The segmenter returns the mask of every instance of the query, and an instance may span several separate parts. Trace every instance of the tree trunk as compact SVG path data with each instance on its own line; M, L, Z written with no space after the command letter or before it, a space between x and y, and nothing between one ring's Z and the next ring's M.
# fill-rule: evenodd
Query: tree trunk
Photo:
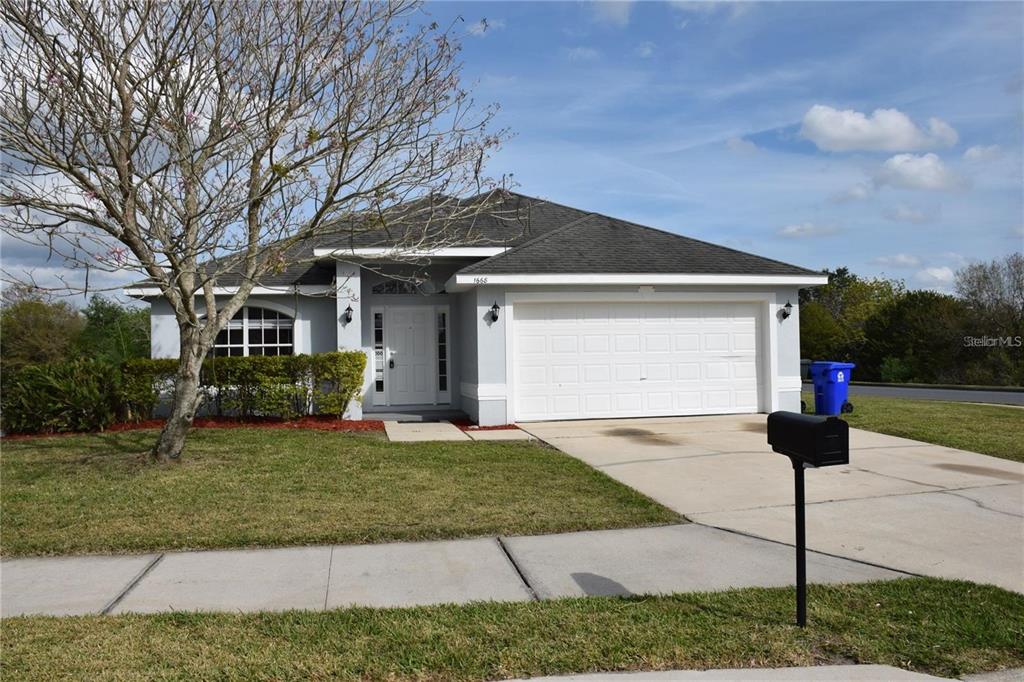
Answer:
M176 462L180 460L185 444L186 437L192 425L200 399L200 372L202 365L202 356L194 346L198 345L194 341L187 344L192 348L186 348L184 337L179 361L179 365L174 384L174 391L170 414L152 451L152 458L158 462Z

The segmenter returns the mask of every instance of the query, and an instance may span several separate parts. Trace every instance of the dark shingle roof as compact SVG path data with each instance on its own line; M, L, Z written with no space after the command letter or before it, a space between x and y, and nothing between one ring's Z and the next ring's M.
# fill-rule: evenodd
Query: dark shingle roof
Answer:
M324 285L332 282L336 271L332 260L314 261L314 249L389 248L398 243L419 243L424 248L443 237L445 246L505 246L511 250L462 268L461 273L517 274L604 273L806 275L818 272L679 235L513 192L481 195L458 202L460 207L473 207L474 202L490 201L488 208L453 224L445 224L445 235L431 235L430 228L410 219L406 225L401 218L401 206L386 230L367 231L356 224L338 223L335 231L295 244L281 257L281 267L259 278L259 286ZM230 272L218 276L218 286L236 286L241 278Z
M821 273L687 237L597 214L589 214L581 218L518 246L502 254L467 266L459 273L490 274L631 274L635 273L678 274L812 275Z

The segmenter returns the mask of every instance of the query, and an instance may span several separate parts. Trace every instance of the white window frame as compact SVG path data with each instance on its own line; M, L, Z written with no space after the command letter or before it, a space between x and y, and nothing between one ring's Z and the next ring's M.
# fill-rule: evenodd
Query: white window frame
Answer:
M298 354L297 330L298 326L296 316L287 311L256 302L244 306L239 310L242 314L241 324L242 336L242 344L217 344L216 340L211 350L215 357L232 357L231 355L216 355L216 348L242 348L242 355L233 357L250 357L250 349L251 345L249 339L250 322L249 313L249 308L259 308L263 310L269 310L287 318L291 323L292 338L290 344L256 344L251 347L262 348L275 347L279 348L291 346L291 355ZM228 325L221 331L227 331L230 337L231 323L235 320L229 320Z

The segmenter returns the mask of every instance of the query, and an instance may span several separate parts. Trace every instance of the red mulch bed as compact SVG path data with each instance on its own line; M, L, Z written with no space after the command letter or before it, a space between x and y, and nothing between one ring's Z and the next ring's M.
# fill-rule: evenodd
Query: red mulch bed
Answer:
M481 427L473 423L467 419L453 419L449 422L463 431L478 431L501 430L517 430L519 427L513 424L506 425L490 426Z
M227 417L196 417L192 425L197 428L259 428L304 429L347 432L371 432L384 430L383 421L377 420L347 420L321 415L316 415L290 420L266 417L241 418ZM165 422L161 418L136 422L125 422L112 424L106 431L113 432L161 428ZM11 434L3 436L3 440L20 440L58 436L82 435L81 431L60 433L30 434Z

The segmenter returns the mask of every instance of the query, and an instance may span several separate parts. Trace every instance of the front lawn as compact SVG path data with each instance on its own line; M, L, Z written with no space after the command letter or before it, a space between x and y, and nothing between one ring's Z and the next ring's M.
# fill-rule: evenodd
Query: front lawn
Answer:
M182 465L145 464L145 453L156 438L156 431L136 431L3 442L0 469L2 480L2 553L8 555L132 552L171 549L343 543L365 543L640 526L681 521L676 514L571 457L541 445L524 442L389 443L383 436L299 430L238 428L193 430Z
M576 672L684 668L770 667L851 663L887 664L935 675L955 677L969 673L1024 666L1024 596L989 586L924 578L809 588L809 626L802 630L792 625L793 597L792 589L753 589L644 598L585 598L526 603L487 603L401 609L373 609L247 614L173 614L67 618L23 617L4 619L4 654L0 669L5 679L347 679L479 680Z
M853 413L841 416L853 427L980 453L1011 460L1024 462L1024 409L1006 406L853 395L849 398L855 409ZM805 393L802 397L812 411L814 402L813 394Z

